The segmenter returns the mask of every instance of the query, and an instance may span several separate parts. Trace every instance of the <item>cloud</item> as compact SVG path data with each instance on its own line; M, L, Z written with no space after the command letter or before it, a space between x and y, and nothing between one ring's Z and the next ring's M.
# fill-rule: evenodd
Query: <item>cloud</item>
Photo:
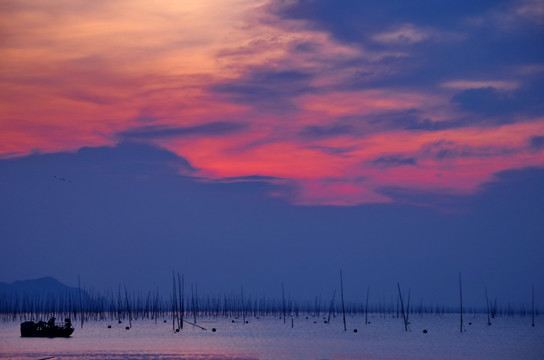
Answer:
M352 146L353 147L331 146L310 146L307 148L318 150L330 155L339 156L347 156L347 154L356 150L356 148Z
M534 135L536 136L532 136L529 140L529 146L532 150L537 151L544 149L544 135Z
M480 16L485 17L494 12L515 13L521 2L484 2L462 1L449 5L431 1L421 1L416 4L391 1L379 2L317 0L313 1L276 1L272 11L283 19L295 19L305 24L309 29L327 32L338 41L366 51L382 51L404 45L413 45L399 47L403 52L374 61L371 71L360 71L367 76L358 80L351 79L359 88L400 86L405 87L424 87L473 74L493 78L511 73L508 67L526 65L530 63L540 63L542 58L540 29L524 27L520 16L516 15L521 28L498 35L495 27L488 25L476 27L469 24L467 19ZM529 1L529 8L535 7L535 1Z
M365 116L364 119L372 125L372 129L377 132L389 130L404 130L428 132L437 132L452 129L457 129L476 126L481 127L490 127L514 122L513 118L473 116L469 116L465 114L454 114L452 118L449 116L444 119L435 120L426 116L424 109L408 109L404 111L393 111Z
M188 175L193 175L199 170L192 166L187 159L155 146L133 142L126 141L120 143L113 147L106 146L100 147L82 147L76 154L62 153L57 154L61 159L55 161L64 161L68 163L77 159L81 160L84 169L101 173L112 173L123 176L144 175L151 176L155 173L157 175L177 175L181 174ZM56 155L49 155L53 157Z
M527 113L529 114L544 113L544 107L539 94L543 94L543 85L537 84L531 84L527 86L512 92L504 92L492 87L478 88L473 88L462 91L454 95L451 99L452 103L458 104L464 110L485 115L502 117L514 114Z
M414 166L417 165L416 159L412 157L406 157L402 155L390 155L388 156L382 156L372 161L372 164L378 167L392 167L408 165Z
M372 36L372 40L382 43L387 44L412 44L424 41L430 39L430 34L422 29L418 28L412 24L404 24L386 32L378 33Z
M484 13L469 17L466 21L470 24L477 27L491 27L504 33L514 31L522 31L528 28L541 26L544 25L543 14L544 16L544 7L540 0L517 0L515 1L505 1L495 4Z
M523 0L518 2L515 12L518 16L525 18L535 23L535 24L544 25L544 4L539 0Z
M453 80L445 82L440 86L447 88L450 88L459 90L476 89L485 89L492 88L498 90L514 90L519 88L520 86L519 82L515 81L501 80Z
M127 129L116 134L116 137L123 141L132 140L149 140L173 138L179 138L193 136L223 136L242 132L247 129L247 125L241 123L231 122L213 122L200 125L186 126L171 127L159 125L153 125Z
M459 41L466 38L465 34L452 32L440 31L430 27L419 27L410 23L397 25L386 31L374 34L371 38L374 41L386 45L408 45L420 43L426 41L442 42Z
M213 85L210 89L214 93L226 96L230 100L241 104L248 105L252 107L280 113L289 111L294 109L292 98L303 95L312 91L310 84L312 78L311 74L296 70L289 70L279 71L275 69L263 67L250 70L246 75L234 80Z
M511 156L523 151L523 149L514 149L505 147L493 146L482 146L478 147L461 144L451 141L441 140L436 142L425 145L421 152L424 157L430 157L440 161L448 161L463 158L479 158L483 159L488 158L497 158Z
M303 19L310 22L311 26L330 32L337 38L343 41L356 42L364 41L380 30L387 29L396 24L423 24L423 26L434 26L438 27L451 26L457 22L460 17L472 14L480 14L493 6L493 4L466 0L458 1L454 4L447 4L429 0L409 4L401 2L389 1L369 1L347 0L340 2L332 0L317 0L313 1L273 1L270 9L281 17L292 19Z
M448 120L436 121L427 118L423 119L412 119L406 123L404 129L408 130L431 131L440 131L478 125L484 125L489 122L491 125L495 125L498 121L495 119L489 120L489 119L474 117L460 117L462 118Z
M493 26L469 24L467 17L488 15L492 9L513 7L496 3L467 1L445 4L429 0L412 4L394 1L323 0L301 1L238 1L234 5L215 0L191 4L161 1L155 4L126 2L97 4L88 9L84 3L65 1L61 5L15 6L0 19L8 30L0 48L4 71L0 71L0 104L7 120L0 122L0 154L9 157L24 155L37 148L42 152L75 151L84 146L114 146L116 142L149 143L175 153L187 160L203 180L242 179L256 175L284 179L294 185L290 195L294 203L347 205L390 200L375 193L380 186L398 186L400 182L412 189L431 188L449 192L472 192L495 171L543 163L540 151L529 151L530 137L541 133L543 108L542 100L541 46L535 46L538 30L534 23L498 34ZM442 139L455 145L442 145L424 154L424 146Z
M345 124L335 124L322 126L314 125L308 125L303 127L299 133L300 137L313 139L318 138L324 138L340 136L351 134L353 133L354 129L352 126Z
M172 176L179 177L180 175L191 176L197 171L186 159L170 152L152 145L132 142L121 142L115 146L83 147L76 152L62 152L30 155L22 157L1 160L0 165L7 173L12 172L18 176L33 174L38 179L51 179L55 176L70 178L75 183L81 184L88 181L87 176L106 182L113 177L127 179L140 179L152 177L167 177ZM39 186L47 187L45 182Z
M261 183L259 182L268 183L273 183L277 184L282 182L284 180L277 177L257 175L247 175L249 176L229 177L214 179L209 179L203 178L199 179L199 181L207 183L207 182L212 183L236 183L240 182L243 183L248 182L252 182Z
M515 111L509 103L508 98L505 94L499 93L495 88L487 87L489 88L467 89L457 94L452 98L452 102L460 105L463 109L471 111L494 115L503 114L506 112L510 112Z

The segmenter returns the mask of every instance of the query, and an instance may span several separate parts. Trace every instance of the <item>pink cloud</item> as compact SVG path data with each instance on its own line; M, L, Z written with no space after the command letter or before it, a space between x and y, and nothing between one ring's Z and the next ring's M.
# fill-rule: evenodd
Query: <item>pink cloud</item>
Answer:
M244 131L224 133L220 136L162 137L146 139L187 159L202 177L212 179L256 175L280 178L293 185L294 193L282 194L295 204L355 205L362 203L392 201L381 189L389 187L457 193L473 193L496 172L507 169L544 165L544 153L527 150L527 138L544 133L544 120L537 117L499 127L466 126L462 128L431 132L407 130L402 117L393 126L380 121L391 113L404 114L416 109L419 117L437 122L454 120L462 116L450 102L452 91L490 86L504 90L514 90L523 85L515 78L479 81L462 78L428 86L386 87L367 85L347 86L366 73L373 80L401 73L403 69L383 59L400 58L406 54L366 49L363 45L341 44L324 31L313 29L301 20L284 20L266 12L266 3L241 0L234 5L223 1L136 3L129 1L88 3L81 0L58 3L27 2L9 7L0 17L6 36L0 47L2 66L0 70L0 156L20 156L38 149L45 152L73 151L84 146L112 145L120 138L116 135L146 125L161 129L180 129L209 124L232 122L244 125ZM435 37L431 30L407 25L376 36L375 41L416 43ZM456 144L448 149L453 156L441 158L428 147L440 141ZM253 99L270 101L271 106L293 106L278 113L258 107ZM244 93L251 101L240 101L232 96L231 88ZM301 136L310 129L328 136ZM390 162L388 166L376 166L380 158ZM295 84L289 75L303 74ZM271 75L260 78L253 76L259 72ZM227 91L216 91L219 85Z

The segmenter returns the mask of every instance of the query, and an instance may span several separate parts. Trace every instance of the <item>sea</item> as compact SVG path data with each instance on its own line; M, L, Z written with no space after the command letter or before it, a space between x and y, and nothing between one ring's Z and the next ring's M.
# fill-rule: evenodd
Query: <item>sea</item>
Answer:
M346 330L341 316L334 317L328 323L326 317L307 315L284 319L272 316L246 318L247 323L238 318L197 318L197 327L187 323L181 331L175 333L171 318L151 320L133 320L127 331L128 322L106 321L93 321L75 325L75 330L70 338L21 338L18 322L7 321L0 324L0 359L108 359L247 360L251 359L274 360L290 359L343 360L412 360L416 359L523 360L544 360L544 323L539 323L540 317L531 327L531 318L526 316L503 316L492 319L492 325L488 327L486 314L465 315L461 332L459 315L452 314L438 315L410 315L409 330L405 330L403 320L390 315L369 314L367 325L364 315L346 317Z

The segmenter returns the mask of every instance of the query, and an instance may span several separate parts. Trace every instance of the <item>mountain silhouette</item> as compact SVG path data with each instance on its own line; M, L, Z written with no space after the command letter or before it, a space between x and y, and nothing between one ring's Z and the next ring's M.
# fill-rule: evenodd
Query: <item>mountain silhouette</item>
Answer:
M75 287L71 287L64 284L52 277L47 276L41 278L25 280L20 280L12 282L13 283L0 282L0 294L11 295L32 295L39 294L78 295L80 290ZM81 293L82 297L88 297L88 295L82 288Z

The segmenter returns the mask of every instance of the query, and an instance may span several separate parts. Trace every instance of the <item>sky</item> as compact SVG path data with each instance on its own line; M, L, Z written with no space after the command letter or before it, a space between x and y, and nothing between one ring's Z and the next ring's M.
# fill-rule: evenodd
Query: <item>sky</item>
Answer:
M369 285L376 298L393 296L398 281L417 298L429 303L456 303L458 274L462 273L468 299L481 306L485 288L501 302L528 303L532 284L538 297L544 298L544 93L544 4L538 0L434 2L323 0L81 1L6 0L0 2L0 237L2 248L0 281L12 281L49 275L73 286L79 274L87 286L101 289L126 284L136 289L168 288L172 271L183 273L206 292L224 292L246 287L248 292L276 296L283 282L292 297L330 296L338 286L338 270L343 269L348 297L363 298Z

